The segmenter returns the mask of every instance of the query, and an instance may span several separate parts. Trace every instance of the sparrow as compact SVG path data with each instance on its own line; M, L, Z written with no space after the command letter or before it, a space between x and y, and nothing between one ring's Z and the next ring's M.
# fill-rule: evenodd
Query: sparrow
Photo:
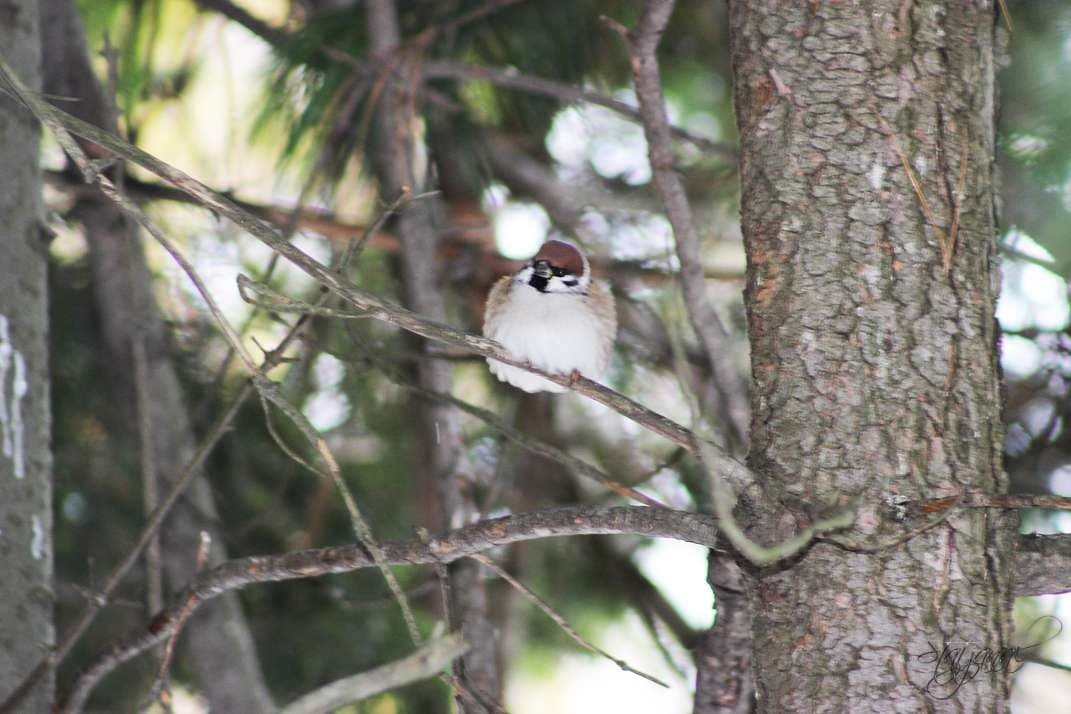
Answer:
M567 374L575 381L580 375L597 380L604 375L612 355L617 326L614 298L607 286L592 279L589 260L577 246L562 240L547 240L533 258L514 274L502 277L490 291L485 310L484 335L499 342L517 358L548 372ZM565 392L566 388L525 370L488 358L489 370L499 379L527 392Z

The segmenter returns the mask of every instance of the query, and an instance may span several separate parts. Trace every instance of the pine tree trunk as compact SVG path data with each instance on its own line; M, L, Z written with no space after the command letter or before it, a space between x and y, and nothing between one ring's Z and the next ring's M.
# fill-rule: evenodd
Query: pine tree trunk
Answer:
M742 220L749 265L746 299L752 348L753 406L751 465L764 479L766 494L752 535L767 541L783 538L827 509L861 496L857 528L877 542L902 534L902 526L886 517L889 497L932 498L973 490L1004 491L995 301L998 287L993 194L995 13L992 3L879 0L837 3L732 0L730 12L736 112L741 140ZM1013 528L992 513L964 510L905 544L866 554L819 543L789 567L760 573L752 594L755 680L761 712L1005 710L1007 673L983 671L948 687L932 680L936 666L923 655L946 642L972 653L997 652L1007 641L1009 615L1008 544ZM897 143L917 176L926 203L915 193L899 155Z
M502 694L498 669L496 635L488 614L487 592L478 563L467 559L449 566L451 626L462 634L471 649L455 664L455 671L472 696L457 700L458 710L464 714L476 714L492 710ZM463 492L464 462L461 433L456 411L450 405L420 398L413 404L416 414L416 448L414 465L418 482L434 487L438 497L438 528L458 528L469 520L474 506ZM394 201L406 186L415 196L427 190L427 182L420 165L417 124L401 86L389 86L378 101L373 129L373 158L382 202ZM439 236L431 201L425 197L407 204L401 211L396 225L401 244L401 272L406 306L426 318L443 322L447 316L441 271L435 251ZM369 0L367 13L372 52L383 62L400 49L402 40L398 24L398 8L393 0ZM450 364L426 357L418 362L416 380L423 389L449 394L453 375Z
M126 411L132 431L139 418L146 418L151 426L152 442L149 454L163 489L169 489L194 454L196 439L179 376L172 361L167 329L151 288L151 276L136 227L101 196L81 200L71 211L84 225L93 279L93 290L107 349L106 362L113 367L118 408ZM211 708L233 714L259 714L275 708L258 660L254 641L237 596L232 594L211 605L190 622L183 644L184 656ZM52 96L78 98L68 109L86 121L114 131L116 123L109 100L93 72L81 22L73 0L41 0L45 91ZM162 531L163 569L171 593L182 588L194 577L202 529L213 539L208 562L213 565L227 559L222 531L211 523L217 522L215 500L208 482L199 477L172 511ZM146 381L144 385L149 413L139 416L134 409L138 387L135 380L134 347L137 342L144 346Z
M29 113L5 94L0 94L0 214L4 218L0 239L0 701L13 691L54 644L53 631L51 477L48 329L47 246L40 220L40 173L38 163L39 126ZM30 87L40 87L40 47L37 5L31 0L10 0L0 4L0 52ZM21 712L51 712L54 681L47 675L24 701Z

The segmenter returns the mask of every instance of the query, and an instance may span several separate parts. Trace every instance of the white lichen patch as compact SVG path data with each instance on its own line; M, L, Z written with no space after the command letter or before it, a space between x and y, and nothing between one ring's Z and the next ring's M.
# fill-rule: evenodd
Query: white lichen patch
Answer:
M24 433L24 425L21 409L21 404L28 391L28 384L24 357L14 347L10 337L9 322L6 316L0 314L0 449L5 457L12 459L15 477L20 479L25 477L25 465L23 437ZM10 407L8 401L8 372L12 372L11 384Z
M928 169L928 163L925 156L921 156L916 157L913 163L916 171L919 176L926 176Z
M38 515L33 515L32 521L31 555L36 560L40 560L45 556L46 534L45 528L42 524L41 519Z
M7 394L6 390L7 376L10 366L13 349L9 337L8 319L0 313L0 447L6 457L10 458L12 451L10 424L7 411Z
M26 365L23 357L20 352L14 351L14 374L12 388L11 421L11 427L13 447L11 457L14 463L14 474L16 478L21 479L25 476L24 429L21 407L21 403L28 391L28 382L26 376Z
M881 190L886 172L886 168L879 154L867 174L867 178L870 185L874 190Z

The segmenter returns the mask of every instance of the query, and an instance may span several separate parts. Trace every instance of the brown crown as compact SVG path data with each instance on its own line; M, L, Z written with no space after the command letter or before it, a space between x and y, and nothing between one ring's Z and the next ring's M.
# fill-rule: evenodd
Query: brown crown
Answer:
M548 240L542 246L532 261L547 260L553 267L562 268L581 278L584 274L584 264L583 257L578 248L571 244L560 240Z

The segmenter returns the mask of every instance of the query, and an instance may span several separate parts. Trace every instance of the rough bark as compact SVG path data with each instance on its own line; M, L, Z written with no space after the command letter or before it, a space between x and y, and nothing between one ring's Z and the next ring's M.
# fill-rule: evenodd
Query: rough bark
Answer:
M992 175L994 144L994 11L989 3L881 0L847 3L785 3L778 0L732 0L730 10L735 104L741 141L742 221L749 265L746 298L752 347L753 411L750 464L767 490L754 536L773 541L832 506L859 494L875 505L887 497L932 498L972 489L1000 493L1006 488L1001 469L1002 434L994 309L998 286ZM818 544L790 567L760 574L750 597L754 614L754 660L760 710L772 712L1004 711L1008 678L1000 667L963 678L958 689L933 683L934 664L919 656L946 642L975 654L1007 644L1010 599L1008 547L1013 531L997 512L966 510L899 547L865 555ZM855 524L865 532L887 533L876 511L864 507ZM926 204L913 191L890 130L918 176ZM964 179L957 241L948 252L962 168Z
M414 404L418 419L416 463L419 481L438 491L439 521L445 529L463 525L472 509L461 492L463 452L459 425L454 411L447 405L419 398ZM479 697L501 699L494 630L488 617L486 589L475 561L463 561L450 566L451 620L472 648L460 659L459 674ZM417 193L424 190L425 178L421 164L422 145L416 140L418 118L412 114L412 104L399 85L389 85L378 101L374 126L375 151L373 155L381 197L391 201L407 187ZM446 322L446 308L436 256L438 237L433 212L435 204L429 200L418 200L406 205L398 219L397 230L401 243L401 267L406 306L418 314L439 322ZM372 53L382 62L392 61L391 54L400 51L401 39L394 0L369 0L368 19ZM449 393L452 379L450 363L430 358L419 360L417 379L421 388L442 393ZM477 705L458 703L466 712Z
M715 622L698 643L695 651L697 674L693 714L747 714L755 709L755 685L752 664L752 612L747 590L751 584L747 574L726 552L712 550L708 558L708 581L715 594Z
M83 224L89 248L93 288L108 351L108 363L114 366L115 386L121 393L120 405L135 404L133 347L136 340L144 345L150 413L145 415L153 426L151 452L155 470L166 488L176 479L193 454L196 443L181 384L171 360L167 330L152 293L151 279L137 231L112 204L90 198L79 201L74 212ZM259 666L254 643L237 598L230 595L192 621L184 635L190 665L213 710L257 714L275 709ZM110 105L90 66L83 30L71 0L45 0L42 5L46 92L63 97L77 97L81 101L72 104L72 111L83 119L112 130L116 126ZM195 575L201 530L207 530L214 540L209 563L225 561L222 534L212 523L219 522L209 484L199 478L192 484L185 500L177 503L162 531L164 573L172 590L182 589ZM131 412L129 421L133 425L139 416Z
M39 126L32 116L5 94L0 94L0 203L5 228L0 236L0 574L0 656L0 699L13 691L54 644L52 574L53 564L52 543L47 264L47 243L40 220L41 177L38 162ZM36 3L31 0L11 0L0 4L0 51L31 87L40 87L40 35ZM22 712L47 712L52 709L54 678L48 677L32 690Z

